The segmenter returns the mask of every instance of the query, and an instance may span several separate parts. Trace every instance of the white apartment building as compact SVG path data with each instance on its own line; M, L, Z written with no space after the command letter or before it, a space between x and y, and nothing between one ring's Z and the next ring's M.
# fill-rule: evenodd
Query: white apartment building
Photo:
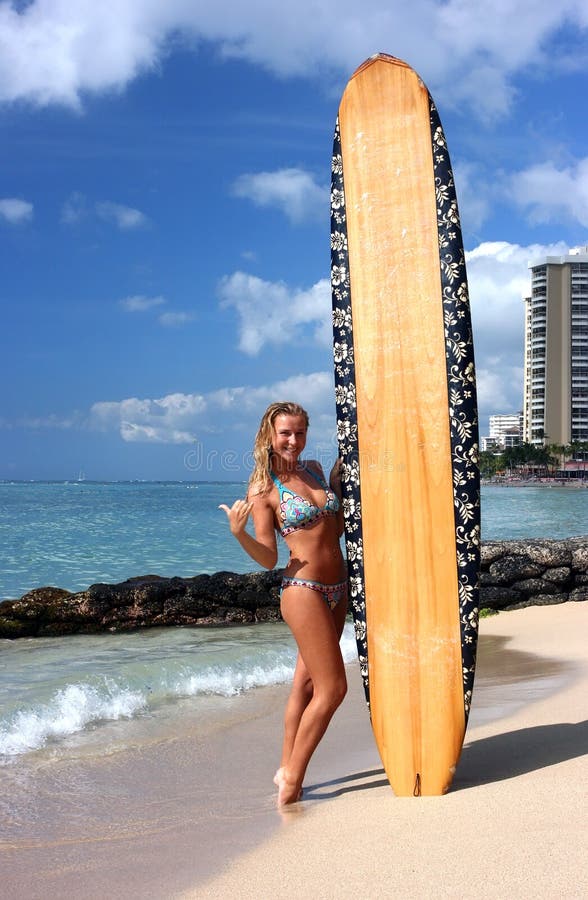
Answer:
M536 444L565 444L588 441L588 247L571 250L567 256L542 258L531 263L531 296L525 299L526 308L525 319L524 440Z
M502 448L515 445L522 442L523 436L523 411L518 413L508 414L497 414L489 416L489 441Z

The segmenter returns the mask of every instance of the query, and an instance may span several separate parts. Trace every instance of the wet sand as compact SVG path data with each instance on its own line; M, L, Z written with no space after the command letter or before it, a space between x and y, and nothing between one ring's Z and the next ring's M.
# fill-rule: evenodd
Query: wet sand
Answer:
M584 855L580 811L586 796L586 771L588 691L587 604L568 603L558 607L527 609L483 620L475 698L466 745L451 793L444 798L396 799L390 790L374 745L357 668L349 667L350 692L308 769L304 801L281 813L276 810L272 776L277 764L286 687L259 689L229 702L223 712L195 721L187 712L181 732L139 740L135 746L103 753L73 752L67 759L38 754L25 764L0 770L0 867L6 900L72 898L264 897L386 897L584 896L587 885L576 871Z

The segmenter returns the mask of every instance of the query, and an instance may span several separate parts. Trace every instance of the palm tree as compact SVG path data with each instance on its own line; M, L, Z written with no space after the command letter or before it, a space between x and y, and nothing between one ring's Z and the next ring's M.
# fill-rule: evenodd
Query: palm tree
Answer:
M538 469L539 474L543 475L548 474L549 468L555 461L550 451L551 448L544 446L533 447L533 463Z
M554 456L558 458L558 463L560 468L564 467L565 454L566 450L566 446L562 444L550 444L548 448L549 452Z
M480 473L483 478L490 478L494 476L501 465L501 457L491 451L481 451L479 461Z

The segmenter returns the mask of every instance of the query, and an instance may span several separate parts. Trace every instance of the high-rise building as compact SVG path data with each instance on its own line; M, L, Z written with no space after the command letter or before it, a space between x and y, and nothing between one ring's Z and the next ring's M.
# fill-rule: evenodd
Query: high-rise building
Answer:
M526 300L524 400L524 439L536 445L547 444L566 444L588 441L588 246L570 251L569 255L558 257L546 257L530 263L532 294Z

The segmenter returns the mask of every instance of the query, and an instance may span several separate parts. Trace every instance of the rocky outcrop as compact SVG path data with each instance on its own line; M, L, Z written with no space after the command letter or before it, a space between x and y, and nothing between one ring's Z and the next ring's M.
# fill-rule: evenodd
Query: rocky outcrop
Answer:
M532 605L547 605L588 599L588 537L580 537L560 541L542 540L526 540L487 542L482 547L480 606L496 610L510 610Z
M71 593L62 589L47 587L32 590L19 599L0 603L0 638L56 636L75 633L89 633L130 630L142 627L241 624L279 620L279 592L282 570L241 575L225 572L188 578L164 578L152 575L130 579L119 584L96 584L81 593Z
M188 578L163 578L153 575L134 578L119 584L96 584L78 594L54 587L36 588L17 600L0 602L0 638L58 636L67 634L130 630L144 627L242 624L280 620L279 591L282 571L275 570L242 575L225 572ZM543 605L588 599L588 536L560 541L530 540L487 542L482 547L480 606L496 610L510 610L532 605Z

